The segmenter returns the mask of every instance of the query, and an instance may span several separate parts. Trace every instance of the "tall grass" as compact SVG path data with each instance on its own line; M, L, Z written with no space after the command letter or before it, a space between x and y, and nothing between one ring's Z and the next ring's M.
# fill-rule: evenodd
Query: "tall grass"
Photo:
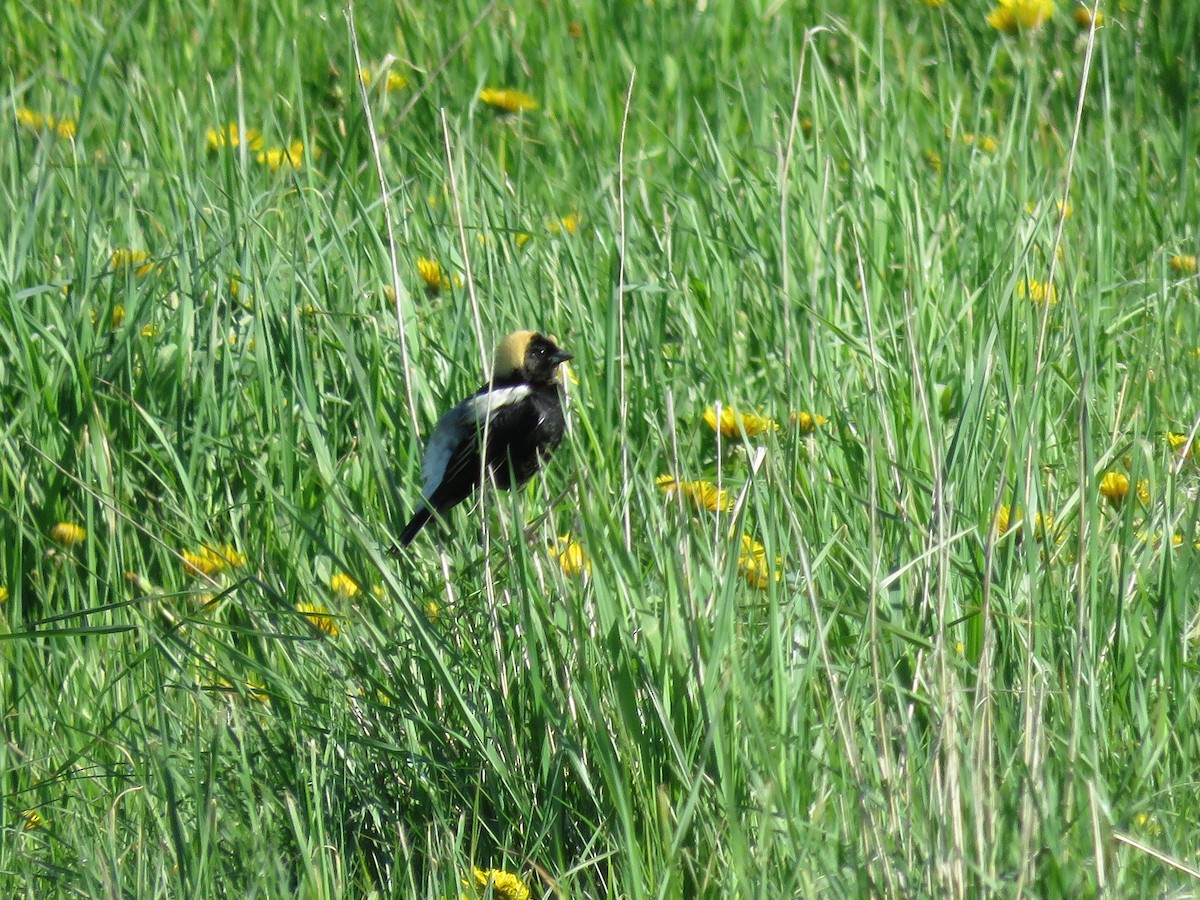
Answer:
M1200 864L1197 394L1196 53L1200 14L1152 2L1108 4L1105 28L1080 32L1064 3L1043 30L1007 38L986 25L987 4L548 3L390 4L328 4L4 4L0 276L0 646L5 740L0 745L0 886L20 896L460 896L474 868L517 873L539 897L666 897L1173 894L1196 890ZM419 493L420 449L440 411L478 386L493 340L523 326L555 334L573 354L569 437L542 477L517 496L487 492L396 557L387 552ZM655 486L660 475L714 483L730 502L712 512ZM716 435L702 417L714 405L771 418L778 428ZM484 86L525 90L539 108L503 116L477 99ZM421 256L440 263L446 284L430 290L416 271ZM566 535L587 556L584 570L549 552ZM273 171L264 154L296 142L304 156ZM1107 473L1125 476L1126 493L1099 487Z

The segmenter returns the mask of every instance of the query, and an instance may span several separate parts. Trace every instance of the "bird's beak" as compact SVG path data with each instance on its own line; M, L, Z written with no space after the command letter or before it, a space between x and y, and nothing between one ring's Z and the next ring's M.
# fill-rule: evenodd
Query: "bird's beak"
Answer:
M561 349L557 349L551 358L554 365L558 365L574 358L572 354Z

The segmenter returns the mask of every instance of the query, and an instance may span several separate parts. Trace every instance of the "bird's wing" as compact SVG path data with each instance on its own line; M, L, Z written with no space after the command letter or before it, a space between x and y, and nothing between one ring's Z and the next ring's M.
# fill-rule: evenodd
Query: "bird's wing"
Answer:
M461 484L474 486L478 481L481 467L479 441L486 422L490 421L489 429L496 427L498 422L513 405L529 396L531 389L524 384L483 390L453 407L439 420L426 448L422 466L423 496L428 502L440 487Z

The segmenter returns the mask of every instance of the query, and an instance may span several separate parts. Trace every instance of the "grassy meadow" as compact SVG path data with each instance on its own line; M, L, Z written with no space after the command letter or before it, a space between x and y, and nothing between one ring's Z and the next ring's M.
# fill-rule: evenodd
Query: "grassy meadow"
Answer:
M1104 0L1102 28L1067 0L867 0L392 2L4 2L0 6L0 741L0 896L23 897L779 898L1200 895L1200 4ZM479 386L495 340L518 327L544 330L572 352L567 439L545 473L516 495L488 491L398 555L388 552L420 494L420 451L440 412Z

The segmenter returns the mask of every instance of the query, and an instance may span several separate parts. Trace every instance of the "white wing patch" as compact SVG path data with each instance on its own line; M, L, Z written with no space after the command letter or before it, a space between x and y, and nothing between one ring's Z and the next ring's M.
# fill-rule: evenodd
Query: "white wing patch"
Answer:
M480 421L490 416L503 407L516 403L530 395L532 389L527 385L522 384L509 387L498 388L470 398L465 403L468 407L470 416L476 421Z
M464 400L449 411L439 420L427 445L422 463L423 497L429 499L442 481L448 464L463 440L473 439L477 426L503 407L519 402L532 392L527 384L498 388Z

